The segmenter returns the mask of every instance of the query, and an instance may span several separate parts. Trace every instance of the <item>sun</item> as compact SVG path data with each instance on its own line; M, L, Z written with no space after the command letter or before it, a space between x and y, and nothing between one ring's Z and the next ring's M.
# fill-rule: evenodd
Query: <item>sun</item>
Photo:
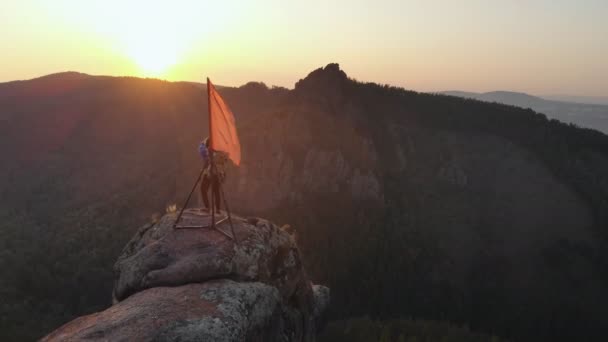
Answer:
M179 62L181 48L177 42L161 34L154 34L154 32L148 32L148 34L141 34L126 42L125 47L126 53L139 68L141 73L145 76L155 76L157 77L166 75L170 68Z
M147 44L137 44L129 47L127 53L129 56L137 65L146 76L161 76L167 73L168 70L178 62L179 58L177 51L169 46L162 46L155 44L145 45Z
M172 67L181 62L194 43L194 37L191 22L183 12L176 12L178 6L151 5L143 7L138 13L133 7L130 12L139 14L122 19L112 30L113 34L120 46L121 51L138 66L140 76L166 77Z

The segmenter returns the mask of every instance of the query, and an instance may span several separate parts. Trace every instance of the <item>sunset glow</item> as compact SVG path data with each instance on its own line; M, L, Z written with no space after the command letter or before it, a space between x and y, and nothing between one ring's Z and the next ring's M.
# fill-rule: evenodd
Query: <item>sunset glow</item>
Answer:
M422 91L454 89L477 91L504 89L541 94L570 94L602 96L608 94L608 23L604 18L608 10L608 2L595 0L581 2L553 1L420 1L416 0L346 1L326 1L288 2L275 0L207 1L180 0L167 2L133 0L129 1L24 0L0 2L0 44L4 47L0 59L0 72L0 81L30 78L61 71L72 70L93 74L158 77L170 80L201 81L209 75L223 84L238 85L253 80L289 87L311 70L336 61L352 76L360 80L381 82Z

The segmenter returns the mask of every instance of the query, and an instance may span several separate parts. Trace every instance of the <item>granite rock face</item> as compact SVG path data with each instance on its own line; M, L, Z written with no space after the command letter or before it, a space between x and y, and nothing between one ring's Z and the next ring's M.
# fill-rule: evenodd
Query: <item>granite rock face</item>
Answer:
M236 241L229 238L231 229L227 220L218 226L225 233L208 228L186 229L172 229L176 214L168 214L156 223L143 227L125 247L115 266L114 305L103 311L75 319L45 337L43 341L291 341L314 341L317 328L323 324L323 314L329 302L329 288L319 285L313 285L306 275L295 240L290 233L263 219L232 217ZM191 219L200 217L190 212Z

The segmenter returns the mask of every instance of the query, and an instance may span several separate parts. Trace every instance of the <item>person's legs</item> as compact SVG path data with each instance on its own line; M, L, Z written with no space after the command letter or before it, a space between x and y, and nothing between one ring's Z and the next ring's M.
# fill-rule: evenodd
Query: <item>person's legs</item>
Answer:
M210 183L209 177L205 174L201 182L201 186L200 189L203 200L204 206L208 209L210 208L209 201L207 194L209 189Z
M219 213L220 210L220 200L221 200L220 196L220 192L219 185L220 187L219 181L217 177L214 177L213 181L212 182L212 196L214 196L214 200L216 209Z

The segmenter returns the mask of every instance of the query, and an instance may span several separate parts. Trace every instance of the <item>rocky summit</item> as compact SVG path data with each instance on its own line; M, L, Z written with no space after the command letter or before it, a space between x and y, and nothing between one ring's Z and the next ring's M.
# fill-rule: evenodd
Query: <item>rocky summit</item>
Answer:
M229 238L231 229L228 221L224 220L216 230L209 228L173 229L176 214L167 214L157 222L142 227L125 247L115 265L114 305L103 311L80 317L64 325L41 340L44 341L314 341L317 329L322 322L321 318L329 302L329 288L312 284L303 268L299 251L291 230L280 228L269 221L257 218L244 218L233 216L232 220L236 239ZM190 210L185 216L196 219L198 214Z

